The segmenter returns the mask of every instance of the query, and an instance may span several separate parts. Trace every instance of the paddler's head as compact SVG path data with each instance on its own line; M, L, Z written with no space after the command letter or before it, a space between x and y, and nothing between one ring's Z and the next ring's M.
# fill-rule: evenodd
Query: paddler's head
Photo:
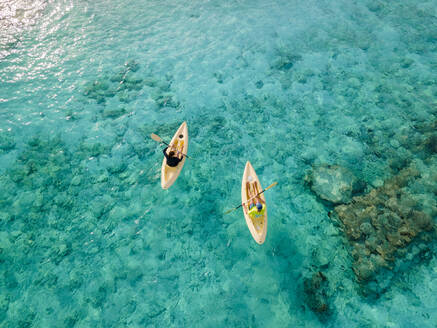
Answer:
M172 157L176 154L175 153L174 151L170 151L169 154L170 157Z
M261 212L262 206L262 205L259 201L258 203L257 201L256 206L259 212L260 210Z

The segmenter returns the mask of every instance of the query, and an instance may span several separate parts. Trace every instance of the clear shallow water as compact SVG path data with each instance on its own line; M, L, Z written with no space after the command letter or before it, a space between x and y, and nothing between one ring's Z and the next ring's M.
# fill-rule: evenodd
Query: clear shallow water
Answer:
M312 165L327 163L347 167L371 189L393 175L393 161L407 158L422 169L435 191L435 154L424 161L402 138L417 142L419 126L433 126L437 107L436 71L437 7L434 2L407 1L397 4L374 1L351 3L346 1L272 2L148 2L68 1L14 2L1 1L0 6L0 246L1 250L0 317L2 326L92 326L307 327L434 327L437 323L435 242L429 242L430 254L426 260L412 259L392 275L389 288L376 300L362 296L352 268L352 260L343 233L327 215L331 207L321 202L303 182ZM240 210L226 216L221 213L239 203L242 172L247 159L253 164L264 187L277 180L280 184L265 194L269 207L269 229L266 242L261 248L251 238ZM180 177L170 191L160 189L161 149L148 137L153 131L168 141L183 120L188 121L192 161L187 161ZM329 315L317 316L307 306L304 280L322 267L329 282ZM436 200L424 186L416 186L431 209Z

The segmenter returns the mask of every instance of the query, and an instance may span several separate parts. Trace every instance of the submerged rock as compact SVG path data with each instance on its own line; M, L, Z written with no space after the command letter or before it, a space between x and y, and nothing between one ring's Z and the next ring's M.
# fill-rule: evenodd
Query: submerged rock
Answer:
M336 204L342 204L350 202L354 192L359 189L359 182L352 172L346 168L336 165L321 165L313 168L310 174L305 178L314 193L323 200Z

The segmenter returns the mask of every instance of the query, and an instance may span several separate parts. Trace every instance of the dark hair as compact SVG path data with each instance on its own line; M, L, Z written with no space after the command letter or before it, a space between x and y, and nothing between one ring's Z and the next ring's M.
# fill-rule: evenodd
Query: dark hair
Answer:
M170 151L169 156L174 156L175 152L174 151Z
M180 138L182 139L183 138L183 134L180 134L179 137Z

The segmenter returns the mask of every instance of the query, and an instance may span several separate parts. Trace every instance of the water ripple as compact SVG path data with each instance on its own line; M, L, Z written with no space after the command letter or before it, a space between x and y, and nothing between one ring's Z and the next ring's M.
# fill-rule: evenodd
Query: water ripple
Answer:
M7 51L2 49L4 47L8 47L13 48L20 39L19 34L26 28L35 24L42 15L48 1L41 0L31 1L22 0L20 1L16 1L0 0L0 45L1 47L0 58L4 57L5 53L7 56Z

